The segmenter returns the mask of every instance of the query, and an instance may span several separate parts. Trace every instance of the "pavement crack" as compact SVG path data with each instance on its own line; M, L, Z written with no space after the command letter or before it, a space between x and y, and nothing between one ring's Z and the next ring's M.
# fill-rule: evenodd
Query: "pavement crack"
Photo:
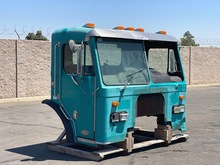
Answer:
M172 150L172 152L188 152L190 151L184 150Z

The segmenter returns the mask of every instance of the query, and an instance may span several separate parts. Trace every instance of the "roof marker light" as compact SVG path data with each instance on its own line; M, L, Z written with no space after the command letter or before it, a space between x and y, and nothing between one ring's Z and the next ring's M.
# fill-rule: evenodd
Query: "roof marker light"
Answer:
M166 31L162 30L159 31L155 33L157 34L161 34L166 35L168 33Z
M86 24L82 27L93 28L95 27L94 23L88 23Z
M118 26L113 29L124 30L124 26Z
M136 28L135 31L144 32L144 28Z
M128 27L124 29L127 30L134 31L134 28L132 27Z

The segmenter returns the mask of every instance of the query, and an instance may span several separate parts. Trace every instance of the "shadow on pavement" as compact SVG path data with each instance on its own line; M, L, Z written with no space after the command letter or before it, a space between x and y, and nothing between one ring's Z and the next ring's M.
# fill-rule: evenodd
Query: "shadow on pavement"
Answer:
M19 154L24 155L31 157L31 158L24 159L20 160L21 162L30 161L42 161L51 160L68 161L87 161L89 160L77 157L70 155L60 153L52 151L47 148L47 144L45 143L39 143L41 144L36 144L32 145L19 147L15 148L7 149L5 150L7 151Z

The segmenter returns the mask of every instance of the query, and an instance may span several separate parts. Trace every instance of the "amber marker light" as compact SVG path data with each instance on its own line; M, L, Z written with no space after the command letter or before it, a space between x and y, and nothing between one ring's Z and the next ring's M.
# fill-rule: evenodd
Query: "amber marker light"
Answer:
M135 31L144 32L144 28L138 28L136 29L135 30Z
M124 26L118 26L113 29L124 30Z
M86 24L82 27L93 28L95 27L94 23L88 23Z
M157 34L161 34L166 35L167 33L167 32L163 30L159 30L161 31L157 32Z
M115 107L119 105L119 102L115 101L113 103L112 101L112 106L114 106Z
M155 33L158 34L166 35L167 33L167 32L162 30Z
M184 99L184 95L180 95L179 98L181 100L183 100Z
M133 31L135 30L134 27L128 27L124 30L128 30Z

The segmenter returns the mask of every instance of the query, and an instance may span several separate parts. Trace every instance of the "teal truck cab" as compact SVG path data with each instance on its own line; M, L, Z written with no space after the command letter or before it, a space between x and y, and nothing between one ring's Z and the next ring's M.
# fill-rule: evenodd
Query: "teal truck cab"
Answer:
M52 36L51 79L51 99L42 101L54 109L61 119L65 129L56 143L66 137L66 142L95 148L105 148L105 146L113 146L119 150L130 152L134 149L146 146L146 138L140 139L141 136L150 136L150 133L141 128L136 128L136 118L146 116L146 121L151 116L157 117L157 127L153 133L153 137L149 138L165 142L169 144L174 137L172 132L176 130L186 131L186 117L185 113L186 99L186 78L185 78L178 45L178 40L162 31L155 33L145 33L143 28L139 28L135 29L131 27L126 28L119 26L113 29L103 29L95 28L93 23L89 23L82 27L65 28L55 31ZM137 141L135 137L139 137ZM78 156L74 151L74 155Z

